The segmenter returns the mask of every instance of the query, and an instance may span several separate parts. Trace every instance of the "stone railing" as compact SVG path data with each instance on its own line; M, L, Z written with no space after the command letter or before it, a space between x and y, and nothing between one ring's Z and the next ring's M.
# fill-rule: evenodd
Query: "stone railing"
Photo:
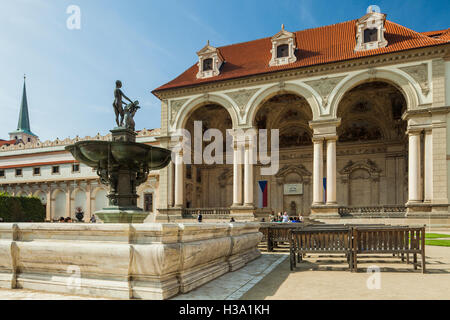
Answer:
M381 215L404 215L406 212L406 207L399 205L386 205L382 206L378 206L356 207L339 207L338 211L341 216L353 216L358 215L358 216Z
M226 216L230 215L230 208L186 208L184 209L183 210L183 215L184 217L191 216L197 216L199 212L204 216L213 215L217 215Z
M19 224L4 223L0 225L0 288L17 288L113 298L166 299L178 294L190 291L213 279L243 266L260 255L257 247L262 238L258 223L203 223L96 224L18 223Z
M21 143L9 145L4 145L0 147L0 151L10 151L30 149L51 147L64 146L76 143L76 142L90 140L96 140L107 141L111 140L111 133L101 136L99 132L96 136L91 136L82 137L76 136L74 139L68 138L61 140L58 138L52 141L51 140L31 142L27 143ZM136 132L138 138L141 137L147 137L156 136L160 135L160 128L151 130L147 129L143 129Z

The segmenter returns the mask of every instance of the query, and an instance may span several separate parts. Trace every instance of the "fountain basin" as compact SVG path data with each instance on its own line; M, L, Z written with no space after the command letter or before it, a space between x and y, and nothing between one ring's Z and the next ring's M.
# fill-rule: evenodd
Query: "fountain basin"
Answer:
M99 141L93 140L91 141L82 141L66 147L65 149L71 152L75 159L91 167L97 168L102 165L112 161L116 164L130 168L138 168L144 164L146 164L150 170L158 170L167 166L171 160L171 151L166 149L161 148L140 143L125 141Z
M0 287L11 289L19 288L43 291L121 299L167 299L179 293L188 292L228 272L239 269L250 261L260 256L258 245L263 235L259 231L259 223L219 223L213 224L181 223L113 224L4 223L0 227Z

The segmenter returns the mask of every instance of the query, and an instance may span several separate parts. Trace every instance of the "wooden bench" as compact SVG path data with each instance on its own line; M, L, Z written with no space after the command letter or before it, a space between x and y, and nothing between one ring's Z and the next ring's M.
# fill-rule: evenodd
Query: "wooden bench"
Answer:
M352 246L353 262L353 271L357 272L357 260L358 254L391 254L401 256L402 261L404 261L404 255L407 254L407 263L409 263L409 254L413 254L413 266L416 271L418 264L416 255L420 254L422 259L422 272L426 273L425 250L425 227L416 228L410 227L393 227L375 227L371 228L363 227L354 227L352 231L353 242Z
M304 254L309 253L329 253L333 254L337 253L341 253L346 255L350 270L352 269L352 262L353 264L351 245L352 229L342 225L339 227L329 227L319 228L315 227L311 228L307 227L301 229L291 230L290 235L290 264L291 272L296 266L296 261L301 262Z

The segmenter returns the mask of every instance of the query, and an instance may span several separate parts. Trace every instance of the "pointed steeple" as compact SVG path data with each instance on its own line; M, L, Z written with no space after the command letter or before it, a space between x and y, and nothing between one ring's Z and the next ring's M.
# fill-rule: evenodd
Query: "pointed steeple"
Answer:
M33 133L31 132L29 116L27 97L26 90L26 77L24 74L24 80L22 98L20 106L19 120L18 121L17 130L10 133L10 138L15 140L19 139L23 141L29 142L36 139L38 137Z
M20 109L19 118L17 129L19 131L31 132L29 118L28 107L26 91L26 77L24 74L24 80L22 97Z

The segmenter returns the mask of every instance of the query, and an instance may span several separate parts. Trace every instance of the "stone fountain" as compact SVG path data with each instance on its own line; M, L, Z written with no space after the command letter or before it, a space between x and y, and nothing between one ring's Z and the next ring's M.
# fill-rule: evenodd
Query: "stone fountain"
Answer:
M137 143L133 118L139 107L138 101L133 102L122 93L120 80L116 85L114 107L116 114L117 127L113 129L111 141L82 141L66 147L78 161L96 169L102 183L109 185L109 206L95 214L107 224L55 223L0 223L0 288L17 288L59 293L127 299L167 299L179 293L188 292L230 271L235 271L260 256L258 245L262 238L258 223L141 223L147 215L137 204L136 187L147 179L150 170L156 170L165 167L171 161L171 151ZM130 101L129 105L122 102L122 97Z
M112 130L112 141L83 141L67 146L66 150L70 151L76 160L91 167L95 168L102 184L109 186L109 206L95 213L104 223L142 223L149 213L144 212L141 208L137 207L137 197L136 188L147 180L150 171L162 169L168 165L171 160L171 151L169 150L140 143L136 143L136 138L134 116L139 107L139 102L128 99L121 90L122 82L116 81L115 100L113 104L116 115L117 127ZM127 99L130 103L123 102L122 98Z

